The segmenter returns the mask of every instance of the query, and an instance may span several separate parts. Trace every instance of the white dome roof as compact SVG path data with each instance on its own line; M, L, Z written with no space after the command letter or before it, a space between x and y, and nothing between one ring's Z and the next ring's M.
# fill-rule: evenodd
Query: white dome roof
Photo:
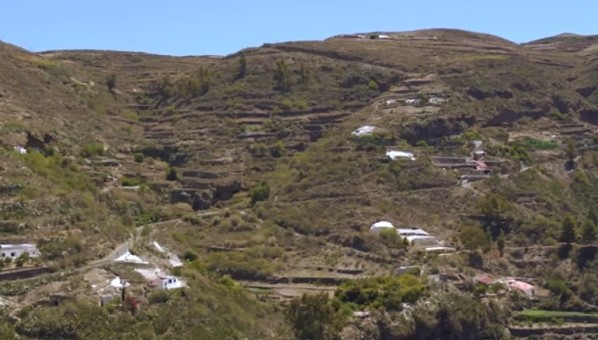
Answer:
M380 221L373 224L370 229L387 228L394 228L393 224L387 221Z

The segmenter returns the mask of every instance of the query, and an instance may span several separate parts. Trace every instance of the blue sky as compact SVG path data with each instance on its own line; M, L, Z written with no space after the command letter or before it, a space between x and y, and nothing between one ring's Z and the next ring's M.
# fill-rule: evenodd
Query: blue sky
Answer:
M228 54L246 47L259 46L264 43L297 40L319 40L336 34L378 31L401 31L425 28L457 28L494 34L519 43L564 32L584 34L598 34L598 0L412 0L359 0L298 0L292 1L258 0L161 0L0 0L0 40L34 51L57 49L100 49L123 50L175 55Z

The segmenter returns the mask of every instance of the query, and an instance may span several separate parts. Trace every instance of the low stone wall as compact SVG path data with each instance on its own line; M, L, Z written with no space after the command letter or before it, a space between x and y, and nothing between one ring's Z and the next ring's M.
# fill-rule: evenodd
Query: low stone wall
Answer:
M56 270L48 267L35 267L33 268L23 268L7 270L0 272L0 281L9 281L29 278L44 274L52 273Z

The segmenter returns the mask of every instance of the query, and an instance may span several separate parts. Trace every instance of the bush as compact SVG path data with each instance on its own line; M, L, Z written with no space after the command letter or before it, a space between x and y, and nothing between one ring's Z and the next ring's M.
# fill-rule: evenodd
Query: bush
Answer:
M405 274L407 275L377 277L348 281L341 284L336 292L335 297L339 302L355 306L373 308L377 308L384 307L388 310L400 310L403 303L414 303L424 295L425 287L419 279L413 275Z
M144 159L144 157L143 153L135 153L134 157L134 161L138 163L142 163Z
M169 294L168 290L162 289L157 289L153 291L148 295L148 299L151 304L164 303L168 302L170 298L170 294Z
M270 190L269 186L265 183L261 183L253 187L250 191L251 203L254 204L257 202L266 200L269 198Z
M105 152L105 148L103 143L98 141L96 141L85 145L81 151L81 156L83 157L104 156Z
M285 313L286 320L289 322L297 339L317 339L321 340L338 339L338 334L342 328L342 320L339 313L330 303L326 294L321 294L317 295L304 295L299 299L297 298L292 301Z
M178 175L176 169L172 167L168 167L166 170L166 179L170 181L174 181L178 179Z
M473 226L465 226L462 230L460 234L460 239L461 243L466 249L471 250L476 250L480 249L486 251L490 248L490 239L486 232L479 227Z

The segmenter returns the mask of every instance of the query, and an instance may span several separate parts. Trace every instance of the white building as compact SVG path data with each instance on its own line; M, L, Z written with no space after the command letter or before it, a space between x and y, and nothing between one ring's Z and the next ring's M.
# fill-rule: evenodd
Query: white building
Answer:
M402 237L413 236L429 236L429 233L420 228L419 228L413 227L415 228L401 228L397 229L398 234Z
M375 223L370 227L370 232L377 234L384 230L394 230L395 228L391 222L385 221L379 221Z
M367 126L363 126L353 131L352 134L353 136L357 136L359 137L364 136L371 135L378 130L378 128L374 126L365 125Z
M35 244L0 244L0 256L3 258L9 257L12 258L16 258L20 257L23 253L28 253L30 257L36 257L41 256Z
M436 97L432 97L429 99L429 103L432 104L441 104L445 102L446 100L444 98Z
M386 152L386 156L390 158L392 160L394 160L398 158L406 158L412 160L416 160L415 156L413 153L409 152L394 150L390 150Z
M142 275L150 286L159 289L172 289L181 288L185 286L185 282L177 277L165 274L162 270L156 268L152 269L146 269L136 268L135 271Z
M184 285L183 281L174 276L161 276L151 284L157 288L160 289L171 289L182 288Z
M421 100L417 98L408 98L410 99L406 99L405 102L407 104L413 105L417 105L421 104Z

